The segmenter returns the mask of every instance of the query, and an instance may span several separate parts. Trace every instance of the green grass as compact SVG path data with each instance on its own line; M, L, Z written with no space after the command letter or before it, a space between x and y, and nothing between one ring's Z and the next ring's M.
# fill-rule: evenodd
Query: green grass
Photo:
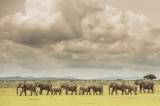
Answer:
M65 95L56 96L48 95L50 96L45 95L41 96L16 96L16 89L12 88L1 88L0 91L0 106L160 106L160 86L156 86L156 92L153 94L147 94L129 95L117 95L119 96L113 95L108 95L108 91L106 86L105 90L105 94L103 96L89 95L85 96L75 95L70 96L72 95L67 96Z

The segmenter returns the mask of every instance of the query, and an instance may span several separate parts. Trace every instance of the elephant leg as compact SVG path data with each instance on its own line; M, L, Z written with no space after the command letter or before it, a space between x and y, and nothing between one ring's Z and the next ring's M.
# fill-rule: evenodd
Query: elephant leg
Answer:
M100 90L99 94L102 95L102 92Z
M85 91L83 91L83 95L85 95Z
M130 90L129 90L126 92L128 96L130 94Z
M49 91L51 92L51 95L53 95L53 91Z
M148 93L150 93L150 89L148 89Z
M27 96L27 92L28 91L24 90L25 96Z
M81 90L80 95L83 95L85 93L82 91Z
M83 93L86 95L88 95L88 92L86 91Z
M113 94L115 90L115 88L112 88L111 96L112 94L113 96Z
M152 93L154 93L154 88L151 89Z
M35 96L36 94L35 90L34 89L33 92Z
M89 95L91 95L91 89L89 92Z
M47 94L45 95L49 95L49 90L47 90Z
M125 88L124 91L125 95L127 95L127 92Z
M149 89L151 90L151 93L153 93L152 90L154 88Z
M66 90L66 95L68 95L68 90Z
M39 94L42 95L42 91L44 90L40 89Z
M137 95L136 89L135 91L134 89L134 94Z
M146 93L145 89L143 87L143 92Z
M96 91L96 95L98 95L98 91Z
M88 95L88 90L86 94Z
M71 95L73 95L73 89L71 92Z
M32 91L33 93L32 89L31 92L30 96L32 96Z
M34 92L37 97L38 95L36 91L36 88Z
M81 95L81 90L79 90L79 95Z
M122 94L120 95L124 95L124 91L122 89Z
M93 89L93 94L94 96L95 92Z
M132 95L132 91L130 91L131 96Z
M129 90L129 94L132 95L132 90Z
M100 95L103 95L102 91L101 93L100 91Z
M119 90L115 89L116 95L118 95L118 91Z
M94 95L97 95L97 91L94 90Z
M24 91L23 89L20 93L20 96L22 96L22 94Z
M111 95L110 88L108 88L109 92L109 95Z
M98 95L98 91L96 89L96 95Z
M127 93L128 96L130 94L130 90L128 90Z
M140 87L140 93L142 93L142 87Z

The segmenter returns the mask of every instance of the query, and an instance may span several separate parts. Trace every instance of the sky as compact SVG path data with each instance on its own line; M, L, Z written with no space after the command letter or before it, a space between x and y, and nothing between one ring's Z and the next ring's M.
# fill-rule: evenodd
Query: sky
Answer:
M51 77L72 77L88 79L93 78L100 78L115 77L119 78L130 77L141 77L147 74L156 74L159 79L160 77L160 36L160 14L158 14L160 1L158 0L133 0L79 0L11 0L0 0L0 77L15 76Z

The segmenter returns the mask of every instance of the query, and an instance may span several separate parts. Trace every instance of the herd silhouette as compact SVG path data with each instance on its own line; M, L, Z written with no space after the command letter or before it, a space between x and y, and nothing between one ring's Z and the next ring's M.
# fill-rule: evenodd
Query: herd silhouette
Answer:
M24 94L26 97L27 95L27 91L30 91L30 96L34 95L33 94L37 96L39 95L43 95L43 91L45 91L47 92L46 95L50 95L48 94L55 95L62 95L62 91L66 92L65 93L65 95L103 95L104 93L104 85L102 84L89 84L81 86L75 83L70 83L66 82L62 84L58 87L54 87L51 82L43 82L29 83L25 81L26 82L20 83L17 86L17 92L16 90L17 95L21 96ZM155 85L153 80L137 80L133 82L132 81L132 85L131 83L127 83L124 81L110 81L108 87L109 95L113 95L114 94L118 95L119 92L121 92L121 95L133 95L131 94L137 95L139 91L139 93L154 93L155 91ZM20 88L20 92L19 90Z

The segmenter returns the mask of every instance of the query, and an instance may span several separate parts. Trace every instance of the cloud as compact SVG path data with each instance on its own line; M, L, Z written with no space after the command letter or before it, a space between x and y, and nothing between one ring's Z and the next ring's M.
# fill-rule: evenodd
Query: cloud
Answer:
M114 72L121 73L114 70L122 70L122 72L127 69L133 73L135 69L144 72L147 70L157 70L159 69L158 65L160 62L158 59L160 55L159 36L160 32L158 28L153 27L150 20L142 14L138 14L131 11L122 12L111 6L107 5L105 0L96 1L98 0L45 0L26 0L25 5L25 13L20 12L3 17L0 22L0 51L2 54L0 57L0 63L4 68L1 70L6 70L8 66L14 66L19 67L18 70L21 71L25 70L25 73L29 73L33 71L43 73L45 69L54 73L57 68L67 69L68 68L86 68L107 69L106 73L110 73L109 69L116 71Z

